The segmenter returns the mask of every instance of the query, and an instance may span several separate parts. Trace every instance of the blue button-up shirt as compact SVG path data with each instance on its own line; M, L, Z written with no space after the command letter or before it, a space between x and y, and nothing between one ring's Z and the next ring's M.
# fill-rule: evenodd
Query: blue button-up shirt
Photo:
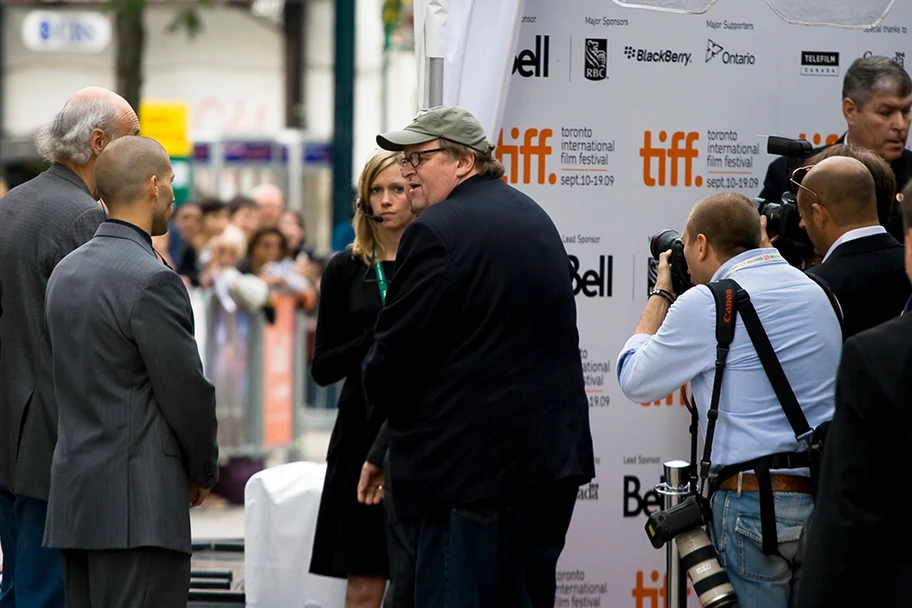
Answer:
M789 265L772 249L757 249L735 256L720 267L711 280L733 278L747 291L799 403L811 428L833 417L836 373L841 354L842 338L839 322L824 291L803 273ZM690 381L704 434L714 379L716 352L716 308L713 296L707 286L699 285L682 294L669 309L663 324L655 335L635 334L627 341L619 356L616 369L621 390L635 403L651 402L665 397ZM807 446L799 445L771 386L739 314L723 378L712 453L713 468L744 462L773 453L803 451ZM731 270L737 265L765 253L773 259Z

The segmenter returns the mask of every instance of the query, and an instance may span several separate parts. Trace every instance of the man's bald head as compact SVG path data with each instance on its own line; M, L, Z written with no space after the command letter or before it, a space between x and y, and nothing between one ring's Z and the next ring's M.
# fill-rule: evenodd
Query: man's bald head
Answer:
M135 136L126 136L109 143L99 156L95 166L95 176L97 192L99 196L112 211L132 206L144 199L147 193L147 184L154 175L162 182L171 169L170 160L167 153L159 143L150 138Z
M123 97L105 88L92 86L82 89L72 96L55 116L38 130L35 141L39 153L48 160L82 166L89 164L108 142L124 135L133 135L139 132L139 123L135 112Z
M808 190L816 194L816 198L808 192L799 192L799 199L810 204L817 203L824 207L837 226L852 226L862 224L877 224L878 220L875 182L871 173L863 163L853 158L842 156L835 156L823 160L814 166L800 183Z
M257 204L261 213L262 224L268 226L273 226L277 224L282 212L284 209L284 198L282 190L277 186L273 184L262 184L257 186L251 191L250 196Z
M687 236L691 242L700 234L705 235L707 241L722 262L743 252L760 247L761 235L758 211L754 204L743 195L732 192L722 192L704 198L693 207L686 226Z

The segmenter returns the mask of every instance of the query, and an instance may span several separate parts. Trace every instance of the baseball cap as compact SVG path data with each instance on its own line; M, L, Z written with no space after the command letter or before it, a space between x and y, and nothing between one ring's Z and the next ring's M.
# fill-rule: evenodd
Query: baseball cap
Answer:
M419 144L439 138L446 139L466 146L482 154L490 153L495 147L487 140L482 124L466 109L456 106L436 106L419 112L410 124L400 131L394 131L378 135L376 141L381 148L392 151L402 151L405 146Z

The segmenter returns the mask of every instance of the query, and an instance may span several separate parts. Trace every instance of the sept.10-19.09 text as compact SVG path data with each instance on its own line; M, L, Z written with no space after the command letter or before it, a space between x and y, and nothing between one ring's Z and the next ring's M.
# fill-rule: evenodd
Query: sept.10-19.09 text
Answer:
M613 175L606 175L574 174L561 176L560 181L561 185L572 187L581 186L602 186L609 187L614 185L615 179Z

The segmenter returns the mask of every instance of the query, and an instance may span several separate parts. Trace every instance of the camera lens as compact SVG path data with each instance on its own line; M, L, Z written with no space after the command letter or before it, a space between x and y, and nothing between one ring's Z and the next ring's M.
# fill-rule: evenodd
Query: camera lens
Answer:
M675 538L682 566L686 570L701 604L705 608L720 608L726 606L734 606L738 601L728 576L720 564L718 553L701 526L679 533Z
M680 238L680 234L672 229L664 229L653 236L650 241L650 251L653 257L657 259L661 253L673 248L674 243Z

